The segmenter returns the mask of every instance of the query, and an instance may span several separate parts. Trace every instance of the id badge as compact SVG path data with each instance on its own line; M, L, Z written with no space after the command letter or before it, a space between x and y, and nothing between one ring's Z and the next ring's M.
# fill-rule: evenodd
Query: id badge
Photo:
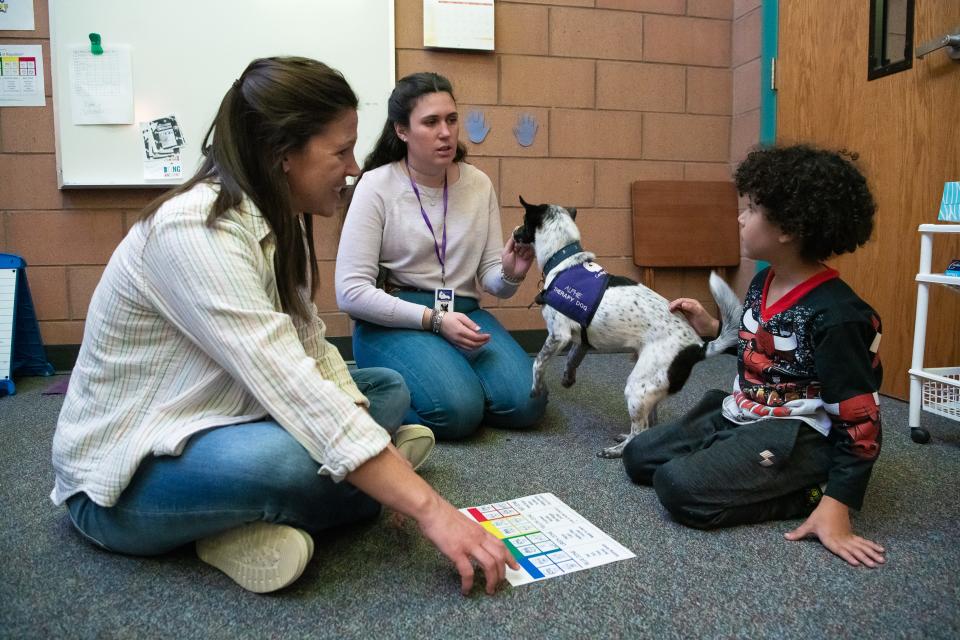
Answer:
M454 290L450 288L436 288L435 292L434 309L440 311L448 312L454 310Z

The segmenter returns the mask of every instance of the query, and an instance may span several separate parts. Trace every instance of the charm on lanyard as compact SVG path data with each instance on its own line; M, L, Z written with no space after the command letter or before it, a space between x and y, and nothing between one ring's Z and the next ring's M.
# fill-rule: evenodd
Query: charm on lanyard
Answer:
M434 310L446 312L454 310L454 300L455 296L453 288L435 288Z
M435 289L434 308L439 311L454 311L454 289L445 287L445 262L447 242L446 225L446 220L448 205L448 185L445 171L443 190L443 214L442 243L437 242L436 234L427 214L424 209L418 188L410 170L409 161L405 159L407 170L411 185L419 204L422 217L428 228L434 242L435 252L441 268L441 287Z

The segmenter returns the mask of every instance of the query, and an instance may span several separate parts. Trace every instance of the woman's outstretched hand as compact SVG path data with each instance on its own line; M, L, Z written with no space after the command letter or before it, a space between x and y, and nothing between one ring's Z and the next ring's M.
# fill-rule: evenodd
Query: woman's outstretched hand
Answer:
M504 579L507 565L516 570L520 567L503 543L441 498L432 507L427 514L418 519L418 523L424 536L452 561L461 577L461 592L467 596L473 587L476 566L482 568L486 584L486 593L493 594L498 586Z
M483 570L486 584L486 592L492 594L505 577L506 565L519 570L519 565L502 542L455 508L435 491L427 482L413 471L410 465L390 444L385 449L346 476L348 482L385 506L416 521L422 534L444 555L452 561L461 578L461 590L466 596L473 587L476 567Z

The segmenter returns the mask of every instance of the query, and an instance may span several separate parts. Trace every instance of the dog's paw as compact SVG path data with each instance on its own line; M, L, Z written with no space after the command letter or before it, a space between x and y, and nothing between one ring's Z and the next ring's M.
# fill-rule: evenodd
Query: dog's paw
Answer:
M576 381L575 375L568 377L564 375L561 380L561 384L564 388L568 388L574 385Z
M597 452L597 457L605 459L616 459L622 457L622 449L618 447L609 447Z
M530 398L535 398L548 395L548 389L545 383L539 383L539 384L535 382L532 387L530 393Z
M596 454L599 458L613 459L622 457L623 450L629 440L627 440L617 445L603 449Z

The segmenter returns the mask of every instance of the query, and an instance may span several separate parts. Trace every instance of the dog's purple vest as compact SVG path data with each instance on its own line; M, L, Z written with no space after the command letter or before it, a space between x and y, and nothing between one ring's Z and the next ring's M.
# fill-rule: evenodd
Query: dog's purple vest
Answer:
M593 262L588 262L575 265L559 273L552 281L549 288L542 291L537 300L541 304L546 304L580 324L584 329L589 325L608 285L610 276L601 266Z

